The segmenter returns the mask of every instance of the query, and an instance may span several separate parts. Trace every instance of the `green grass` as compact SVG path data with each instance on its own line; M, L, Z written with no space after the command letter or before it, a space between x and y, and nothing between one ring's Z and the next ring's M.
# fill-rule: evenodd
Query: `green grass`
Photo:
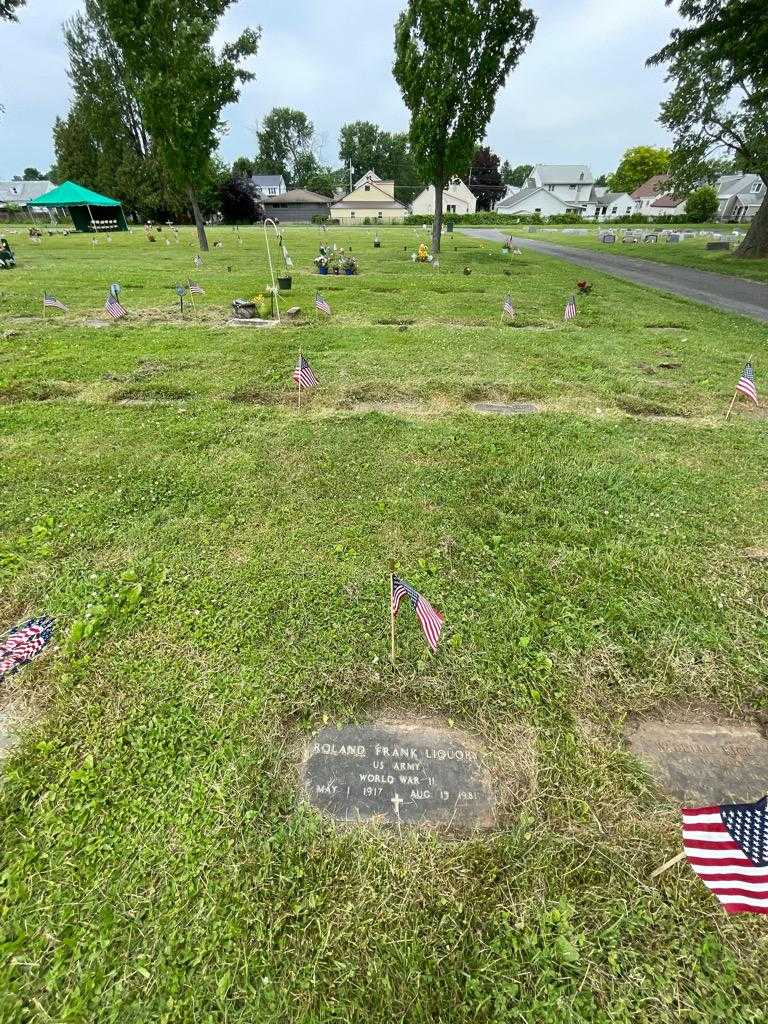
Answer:
M527 226L522 225L500 228L504 233L559 244L563 244L670 264L683 265L698 269L760 281L768 283L768 259L740 260L733 255L738 243L734 240L731 253L720 251L706 251L706 245L710 238L683 239L677 243L670 244L661 240L656 243L623 244L620 240L623 230L660 231L666 226L662 223L657 225L641 224L622 226L603 224L598 228L591 228L589 237L562 233L563 229L541 227L531 235ZM730 240L732 229L745 233L747 225L716 224L712 225L665 225L671 230L711 230L721 233L724 240ZM617 242L613 245L601 243L598 238L598 231L614 229L617 233Z
M760 1021L765 1013L764 938L759 919L727 919L684 865L651 884L649 872L680 849L678 813L622 746L627 716L694 707L742 718L765 709L767 579L741 549L768 545L765 420L744 405L727 427L723 415L744 359L753 354L761 388L767 327L598 275L573 324L561 321L576 271L532 253L506 260L495 245L448 238L439 269L412 266L413 230L389 229L373 251L373 230L327 233L361 259L359 278L320 278L310 272L320 232L288 227L299 321L271 331L226 328L227 302L265 289L268 277L261 232L212 231L224 243L193 270L190 231L170 247L125 234L93 247L87 238L13 239L21 267L0 277L0 405L3 499L0 540L0 623L48 612L58 620L57 649L0 687L0 701L26 714L26 730L0 788L0 1021L364 1023ZM430 835L338 830L296 802L296 749L323 722L363 721L388 709L452 720L488 743L500 768L523 765L524 773L492 836L449 842ZM388 558L446 614L445 642L431 658L413 621L403 619L397 668L387 662L386 566ZM542 414L511 419L473 414L468 404L480 399L533 399ZM321 382L298 416L289 376L301 345ZM92 329L111 281L120 281L130 322ZM179 320L172 286L190 275L206 288L195 319ZM44 287L71 306L71 313L39 316ZM504 293L516 300L517 326L499 325ZM326 321L311 309L319 285L335 311Z

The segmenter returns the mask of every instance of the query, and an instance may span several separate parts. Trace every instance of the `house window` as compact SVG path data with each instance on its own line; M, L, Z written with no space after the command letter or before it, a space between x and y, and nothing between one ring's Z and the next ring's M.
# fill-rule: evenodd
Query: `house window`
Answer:
M556 187L552 184L551 183L548 187L548 189L550 192L554 192L555 188Z
M447 207L447 212L450 213L456 213L457 209L456 205L450 205L450 203Z
M353 210L351 211L350 212L350 218L353 219L355 218L355 211Z
M277 195L277 188L275 187L269 187L268 192L269 195Z
M611 214L616 214L617 212L617 208L615 205L611 210Z
M383 216L383 214L380 210L377 214L377 216L380 220Z
M534 212L540 214L541 212L541 208L535 208Z
M370 191L370 185L368 184L367 183L364 187L365 192Z
M569 189L574 190L576 189L576 185L574 184L570 184L569 187Z
M757 181L752 184L750 191L754 193L758 193L762 190L763 184L761 181Z

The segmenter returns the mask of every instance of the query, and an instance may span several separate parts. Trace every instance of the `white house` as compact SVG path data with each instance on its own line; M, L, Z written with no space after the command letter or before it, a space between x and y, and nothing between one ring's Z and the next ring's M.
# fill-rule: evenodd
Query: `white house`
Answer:
M258 199L265 198L271 198L277 196L284 195L287 191L286 183L282 175L251 175L250 182L254 189Z
M49 180L36 180L30 181L14 180L6 182L0 182L0 205L8 208L23 209L29 202L52 191L56 186Z
M650 205L647 212L649 216L660 219L665 217L674 216L681 216L686 213L687 201L687 196L683 194L666 193L657 197Z
M600 221L625 219L635 213L635 202L630 194L625 192L619 193L613 193L599 188L594 190L593 194L588 202L582 215L586 218L593 218Z
M476 198L466 185L461 179L453 178L443 192L443 214L450 213L460 215L476 213ZM419 194L412 203L411 210L412 214L433 214L435 209L435 191L434 186L430 185Z
M648 216L658 216L658 212L650 210L652 205L662 194L668 193L667 185L670 180L669 174L656 174L636 188L631 195L635 204L634 212Z
M401 221L407 214L407 208L394 199L395 180L383 180L371 169L355 185L351 192L331 205L331 218L345 224L364 223L366 219L379 223Z
M735 174L721 176L718 180L716 186L718 194L718 209L717 216L719 220L729 222L751 221L759 209L766 195L765 184L758 174Z
M610 193L599 187L595 187L592 172L587 165L552 165L536 164L532 170L523 188L512 194L508 194L496 205L497 212L508 214L538 214L544 217L556 214L572 213L585 218L604 220L625 218L634 212L634 200L626 193Z

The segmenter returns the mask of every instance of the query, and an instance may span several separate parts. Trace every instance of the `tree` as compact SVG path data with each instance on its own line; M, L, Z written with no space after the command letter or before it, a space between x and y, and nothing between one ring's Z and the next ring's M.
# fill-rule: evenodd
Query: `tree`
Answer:
M257 52L260 29L246 29L235 41L224 44L219 53L214 50L212 40L222 17L236 0L89 0L103 12L127 73L132 81L138 110L171 182L188 197L196 224L200 248L207 252L208 244L197 195L224 127L221 116L223 107L238 100L241 84L252 79L254 75L243 67L243 61Z
M373 170L383 179L396 181L395 197L400 201L408 201L421 189L407 133L391 133L368 121L359 121L343 125L339 137L339 158L348 168L351 163L353 177L357 179L369 170Z
M16 21L17 19L16 11L23 6L26 0L0 0L0 20Z
M46 175L34 167L24 168L22 180L27 181L39 181L46 180Z
M314 139L314 128L312 123L304 112L288 107L277 107L270 111L263 119L256 131L259 152L255 162L256 173L282 175L290 186L296 181L296 169L307 156L312 154Z
M513 169L507 160L505 161L501 169L502 180L504 184L520 188L524 186L525 182L533 169L533 165L518 165Z
M219 207L225 223L252 223L255 218L257 200L256 191L254 187L246 176L231 171L221 183L218 190Z
M718 195L716 189L709 185L694 190L688 197L686 205L686 212L688 217L692 222L705 223L713 219L718 209Z
M436 254L440 249L444 187L453 175L461 174L470 164L475 145L483 138L495 105L497 93L533 36L536 22L533 12L522 6L521 0L453 0L449 6L442 0L409 0L408 6L396 22L394 75L410 113L410 140L417 167L426 180L435 186L435 209L432 248Z
M606 183L610 191L631 193L640 185L654 175L666 173L669 167L670 153L668 149L640 145L626 150L616 171L606 176Z
M731 16L736 7L748 20L737 32L752 31L764 38L766 30L763 4L756 5L747 0L735 5L734 0L682 0L681 11L692 20L703 19L692 27L693 36L674 32L669 45L648 59L650 63L669 62L667 80L673 83L671 95L662 105L659 119L674 135L674 146L670 169L675 186L682 189L694 187L705 179L713 157L730 155L761 178L764 190L768 190L768 85L764 53L757 54L748 46L749 59L734 52L732 34L725 30L711 32L708 17ZM736 254L738 258L768 258L768 203L764 200Z
M599 187L607 187L608 181L608 176L605 174L601 174L594 182L594 186Z
M489 211L503 195L505 191L499 169L500 158L491 151L488 146L475 148L467 185L476 197L478 210Z
M313 153L309 152L300 157L294 168L294 187L300 187L330 197L336 188L344 185L345 173L343 169L334 170L327 166L321 165Z
M256 161L248 157L242 156L235 159L232 165L232 173L249 177L256 173Z

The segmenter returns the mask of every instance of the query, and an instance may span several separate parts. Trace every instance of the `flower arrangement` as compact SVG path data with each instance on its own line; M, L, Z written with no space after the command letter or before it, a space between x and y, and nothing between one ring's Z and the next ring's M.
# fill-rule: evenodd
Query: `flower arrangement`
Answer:
M355 258L351 255L341 256L340 262L341 268L345 274L351 276L358 273L358 264Z
M590 293L592 289L592 285L585 280L581 281L577 281L576 285L579 292L580 293L585 295Z

